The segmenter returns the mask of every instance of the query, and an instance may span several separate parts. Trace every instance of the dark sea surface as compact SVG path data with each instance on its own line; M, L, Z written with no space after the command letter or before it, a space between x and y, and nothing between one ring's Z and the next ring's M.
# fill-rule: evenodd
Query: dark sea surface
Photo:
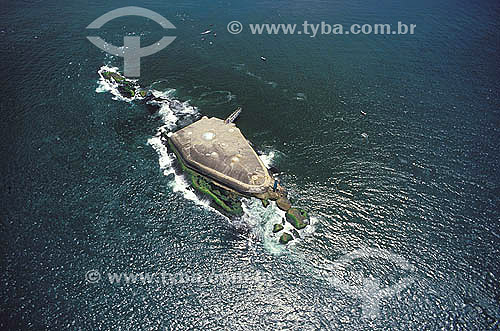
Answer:
M441 0L437 1L155 1L5 1L0 2L1 133L0 284L0 330L19 330L258 329L405 330L491 330L500 328L500 2L492 1ZM180 176L172 172L173 158L158 144L158 132L175 130L203 115L223 118L238 106L245 108L237 126L271 164L281 170L280 181L287 187L295 205L305 206L314 222L292 245L280 246L270 229L282 216L274 205L265 210L259 202L245 201L246 217L231 221L194 196ZM105 66L123 69L123 59L106 54L85 39L95 34L118 46L131 32L141 36L143 46L153 43L166 33L178 38L163 51L143 59L139 82L184 103L180 111L165 108L152 115L142 103L119 100L99 79L98 71ZM248 23L302 23L306 20L313 24L416 23L415 35L251 35ZM107 11L130 5L148 8L168 18L178 29L165 31L144 17L125 17L114 20L96 32L85 27ZM185 282L111 283L107 274L136 272L184 275ZM402 289L378 299L367 288L371 284L390 289L402 279L407 281ZM236 36L227 32L226 25L232 20L242 21L245 30ZM361 249L384 252L386 256L363 254L344 263L346 255ZM204 37L199 34L209 29L218 34ZM102 278L89 280L89 270Z

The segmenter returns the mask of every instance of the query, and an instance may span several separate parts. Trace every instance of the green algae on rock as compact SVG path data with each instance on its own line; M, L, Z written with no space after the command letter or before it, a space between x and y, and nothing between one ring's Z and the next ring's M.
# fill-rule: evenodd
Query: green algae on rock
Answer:
M177 150L169 140L169 147L174 153L181 169L188 177L192 186L200 193L210 198L217 205L218 209L222 209L221 211L229 216L242 216L243 214L240 197L236 194L227 190L220 186L217 186L213 181L190 168L186 166L182 159L179 155Z
M273 233L275 233L279 232L284 229L284 226L282 224L278 223L276 224L274 224L273 229Z
M285 232L285 233L282 234L279 240L280 243L282 244L286 244L291 241L293 240L292 234L291 236L290 234Z
M268 199L262 199L262 204L264 208L267 208L268 207L270 203Z
M308 215L306 211L300 208L291 208L287 211L286 216L286 220L291 224L298 230L305 228L308 224Z

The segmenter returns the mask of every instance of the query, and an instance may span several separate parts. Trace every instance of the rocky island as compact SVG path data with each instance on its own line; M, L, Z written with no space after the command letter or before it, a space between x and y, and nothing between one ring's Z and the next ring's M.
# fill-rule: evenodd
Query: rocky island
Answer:
M206 116L168 136L161 137L168 149L175 154L178 162L178 168L187 178L192 187L200 194L210 199L215 207L228 217L241 217L243 213L241 198L244 197L260 199L264 207L268 207L271 201L275 201L278 207L286 213L282 223L274 224L273 233L282 233L279 239L280 243L285 244L299 237L298 231L306 227L309 223L308 213L304 210L299 208L293 208L287 197L287 192L271 174L234 122L242 111L240 107L225 120ZM100 76L114 86L124 98L141 100L155 111L161 102L175 102L155 96L150 90L142 88L139 84L113 71L102 71ZM285 221L293 225L292 234L284 231Z

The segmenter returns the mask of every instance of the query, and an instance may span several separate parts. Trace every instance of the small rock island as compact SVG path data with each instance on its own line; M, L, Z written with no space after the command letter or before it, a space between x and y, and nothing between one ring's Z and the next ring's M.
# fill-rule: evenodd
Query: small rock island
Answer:
M292 240L300 237L298 231L304 228L309 224L307 212L299 208L293 208L287 197L286 191L272 175L244 136L234 123L241 112L240 107L225 120L206 116L168 136L163 136L162 140L169 150L175 154L180 168L194 189L211 200L216 208L229 217L241 217L243 213L241 198L244 197L260 199L264 207L268 206L271 201L276 201L277 207L286 212L286 216L282 223L274 224L273 233L278 233L284 230L285 220L293 226L292 231L293 235L287 232L283 232L278 240L282 244L286 244ZM109 83L114 85L123 97L141 100L150 106L154 106L159 101L166 101L154 96L151 91L143 88L136 83L114 71L104 71L99 74Z

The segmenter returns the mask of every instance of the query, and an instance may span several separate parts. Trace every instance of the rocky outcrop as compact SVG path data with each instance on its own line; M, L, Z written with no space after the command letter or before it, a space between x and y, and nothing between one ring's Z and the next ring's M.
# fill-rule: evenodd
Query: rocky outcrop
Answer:
M293 238L291 234L290 236L290 234L285 232L285 233L282 234L279 240L279 241L281 244L285 244L289 243L289 242L294 239Z
M247 149L253 153L246 153L255 158L252 169L262 169L261 172L255 171L249 175L243 171L244 176L237 176L233 173L240 161L245 164L251 163L239 147L237 152L231 154L231 176L238 179L242 184L237 189L209 173L193 166L189 161L182 158L182 146L177 149L169 138L165 140L167 147L175 153L178 164L192 186L198 193L210 199L218 210L230 217L234 216L239 217L243 215L241 197L254 197L261 200L263 206L267 208L271 201L275 201L278 208L286 212L286 216L282 223L273 224L273 233L277 233L285 229L285 219L295 228L290 230L292 234L285 232L279 238L280 243L285 244L300 237L298 230L302 229L308 225L308 215L303 209L293 208L287 197L287 192L269 173L268 169L264 165L251 146ZM150 89L141 87L135 80L131 80L112 70L98 71L102 78L114 87L122 97L142 102L146 105L151 113L157 112L161 107L167 104L170 109L175 110L184 107L180 102L152 92ZM201 131L204 139L212 141L214 136L222 137L226 132L235 132L240 130L232 124L224 124L229 126L215 135L211 134L214 129L213 123L205 131ZM228 150L227 145L234 140L229 137L224 147L216 151L206 143L201 147L207 145L207 153L203 154L207 160L217 159ZM276 168L270 172L279 172ZM192 149L189 155L194 154ZM219 162L224 165L228 162ZM191 136L189 141L194 140Z
M288 211L291 207L291 203L290 202L286 197L282 196L276 202L278 208L284 211Z
M287 211L286 216L286 220L298 230L305 228L308 224L308 215L306 211L300 208L291 208Z
M136 94L136 90L141 87L136 83L115 72L109 71L102 72L102 77L112 83L116 83L118 85L117 89L122 96L128 98L133 98Z
M284 229L284 226L282 224L278 223L276 224L274 224L273 231L273 233L276 233Z
M156 112L165 102L169 102L173 103L178 101L172 101L163 97L159 96L155 96L150 90L146 88L142 88L136 81L130 80L118 73L113 71L102 71L100 73L102 77L111 84L115 86L120 95L125 98L131 99L135 99L143 101L148 107L151 112Z

